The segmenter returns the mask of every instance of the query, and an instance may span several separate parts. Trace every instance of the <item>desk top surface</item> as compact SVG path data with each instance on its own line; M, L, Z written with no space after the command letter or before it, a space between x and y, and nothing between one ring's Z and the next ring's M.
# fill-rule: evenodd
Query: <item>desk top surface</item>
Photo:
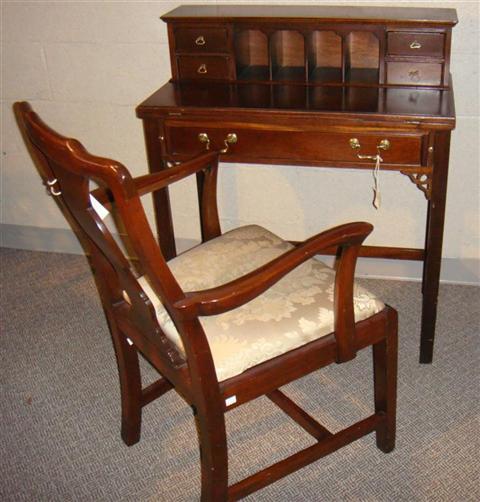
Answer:
M211 19L229 21L278 21L283 19L309 22L313 20L325 22L370 22L374 23L385 22L393 22L424 23L455 25L458 21L455 9L439 8L417 8L362 6L329 6L307 5L284 6L262 5L184 5L173 10L160 17L165 21L185 20L187 18L193 18L197 21L213 21Z
M455 115L453 92L448 89L424 89L408 87L391 87L387 88L351 86L316 86L285 84L213 83L178 83L168 82L137 107L137 117L144 118L179 112L196 114L217 112L221 114L252 113L284 113L294 115L322 116L334 115L342 117L389 118L396 120L406 117L415 120L433 122L454 125Z

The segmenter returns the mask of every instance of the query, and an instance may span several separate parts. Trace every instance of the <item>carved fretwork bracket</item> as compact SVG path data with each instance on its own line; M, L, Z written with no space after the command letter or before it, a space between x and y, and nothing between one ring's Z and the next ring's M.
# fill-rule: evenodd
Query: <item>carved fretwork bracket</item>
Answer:
M403 174L409 177L409 178L424 194L427 200L430 200L431 196L432 174L431 169L419 172L399 171Z

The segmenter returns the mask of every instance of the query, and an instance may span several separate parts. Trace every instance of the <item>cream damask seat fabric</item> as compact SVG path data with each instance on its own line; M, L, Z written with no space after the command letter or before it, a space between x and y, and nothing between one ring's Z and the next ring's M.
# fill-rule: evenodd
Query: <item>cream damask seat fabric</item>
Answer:
M218 380L221 381L234 376L249 368L333 332L333 316L334 270L315 258L309 260L287 275L264 293L241 307L220 315L200 318L210 345ZM238 228L189 250L168 262L172 272L184 291L193 291L216 287L246 274L270 261L294 246L260 226L252 225ZM167 336L184 352L182 341L170 317L146 280L143 276L139 282L154 305L158 321ZM354 294L355 321L363 320L384 309L383 303L362 287L355 285Z

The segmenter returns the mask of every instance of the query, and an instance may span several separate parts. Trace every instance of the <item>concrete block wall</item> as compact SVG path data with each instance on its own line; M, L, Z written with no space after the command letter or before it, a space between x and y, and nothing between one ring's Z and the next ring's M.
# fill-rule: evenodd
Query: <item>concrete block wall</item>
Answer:
M91 152L120 160L136 175L146 173L146 161L141 122L135 116L135 106L167 80L170 75L166 29L158 17L181 3L162 1L83 2L77 1L53 2L39 0L35 2L7 1L2 2L1 181L1 239L4 246L53 251L80 252L74 238L52 200L47 197L18 134L11 107L15 100L29 100L47 123L64 134L78 138ZM381 173L382 207L377 211L372 206L372 172L281 166L229 165L221 172L219 190L221 218L224 230L252 221L264 225L286 238L299 240L330 226L353 220L367 220L376 226L368 244L423 247L426 203L422 193L404 176L397 173ZM444 7L457 8L460 23L454 30L452 60L457 112L457 128L453 133L444 246L443 281L480 283L479 159L479 3L475 1L441 2L360 2L344 1L312 2L302 0L303 5L308 3ZM199 239L197 220L190 215L196 211L195 188L192 182L184 181L174 188L172 195L175 226L181 248ZM360 272L366 275L419 279L421 275L420 263L365 260L360 265ZM151 203L145 198L146 211L153 222ZM270 2L236 1L231 3L260 4ZM215 4L214 0L199 2L189 1L184 3Z

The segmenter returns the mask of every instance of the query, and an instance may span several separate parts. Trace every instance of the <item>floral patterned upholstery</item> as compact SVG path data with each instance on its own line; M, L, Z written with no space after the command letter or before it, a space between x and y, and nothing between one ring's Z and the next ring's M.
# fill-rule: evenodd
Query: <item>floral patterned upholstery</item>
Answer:
M201 317L200 321L208 339L219 381L232 377L255 365L282 354L328 334L333 331L333 319L334 271L314 257L296 268L263 294L237 309L215 316ZM168 262L172 272L185 292L215 287L240 277L282 254L293 246L260 226L252 225L238 228L191 249ZM182 341L170 317L144 277L139 282L154 305L158 321L167 336L184 352ZM355 285L354 292L355 319L359 321L369 317L383 309L384 304L362 287Z

